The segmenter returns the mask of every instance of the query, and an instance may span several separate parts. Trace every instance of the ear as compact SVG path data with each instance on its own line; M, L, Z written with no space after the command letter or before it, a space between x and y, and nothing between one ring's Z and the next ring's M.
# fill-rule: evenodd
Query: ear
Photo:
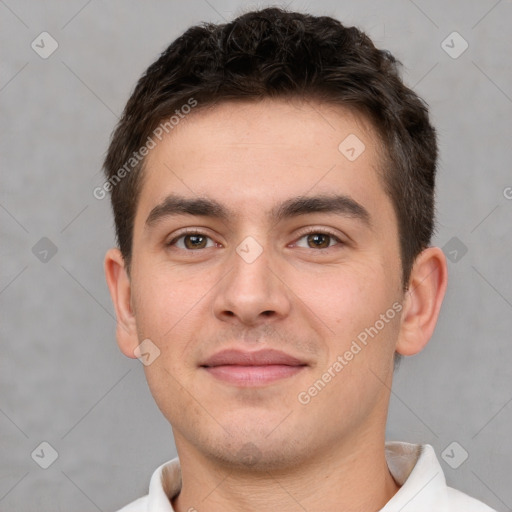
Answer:
M131 304L131 282L125 264L124 259L119 249L110 249L105 256L104 266L106 279L115 309L117 318L116 335L118 344L123 354L131 358L136 358L134 351L139 344L137 333L135 318Z
M412 269L408 289L405 295L404 307L402 315L400 332L396 347L396 352L403 355L413 355L421 351L429 341L434 331L447 285L447 267L445 255L439 247L429 247L421 252L417 257Z

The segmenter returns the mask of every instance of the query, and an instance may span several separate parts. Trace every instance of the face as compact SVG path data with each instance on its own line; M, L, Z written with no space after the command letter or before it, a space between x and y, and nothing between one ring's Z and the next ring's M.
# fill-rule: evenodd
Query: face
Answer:
M400 331L402 290L397 223L391 201L383 189L381 159L376 135L365 119L335 106L268 100L257 103L228 103L192 114L182 122L147 156L144 179L135 220L130 283L130 298L138 341L149 339L157 357L145 370L150 389L160 409L172 425L178 450L191 450L234 467L248 463L274 469L330 453L342 440L370 438L373 431L383 436L396 341Z

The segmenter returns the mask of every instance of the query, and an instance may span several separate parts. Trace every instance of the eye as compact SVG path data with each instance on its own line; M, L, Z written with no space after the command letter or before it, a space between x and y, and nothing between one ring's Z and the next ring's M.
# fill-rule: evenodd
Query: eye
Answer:
M197 233L186 233L179 236L170 241L168 245L170 246L174 246L180 249L187 250L195 250L208 248L216 245L214 241L209 237L201 233Z
M300 237L295 244L296 246L300 247L318 249L326 249L333 246L341 243L340 239L334 235L329 233L323 232L310 232Z

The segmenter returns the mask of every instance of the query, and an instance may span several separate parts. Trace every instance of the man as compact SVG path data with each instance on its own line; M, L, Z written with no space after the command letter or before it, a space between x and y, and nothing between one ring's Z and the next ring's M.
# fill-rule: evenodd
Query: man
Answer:
M437 147L425 104L399 78L395 60L389 53L376 49L366 35L327 17L314 17L273 8L246 14L227 24L192 27L168 48L138 82L113 137L105 162L107 181L103 189L111 192L119 247L106 254L106 276L118 317L117 338L123 354L143 361L149 387L161 411L172 425L178 457L155 470L148 495L122 509L126 512L155 511L352 511L455 512L490 511L485 505L447 486L432 447L385 442L385 427L395 358L420 352L433 333L447 284L447 265L441 249L429 246L433 230L433 205Z

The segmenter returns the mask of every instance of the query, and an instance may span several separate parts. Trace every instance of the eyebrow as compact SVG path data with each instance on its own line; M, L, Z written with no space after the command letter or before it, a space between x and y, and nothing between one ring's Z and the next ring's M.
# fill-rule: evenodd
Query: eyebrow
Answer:
M319 196L301 196L294 198L288 200L272 210L271 216L276 222L288 218L315 213L334 213L359 220L369 227L371 227L371 216L366 208L352 198L346 195L321 195Z
M152 209L146 220L146 226L150 227L162 219L168 217L182 215L201 216L215 218L226 221L230 214L229 210L215 200L202 198L189 198L173 195L169 195L158 205Z
M371 216L366 208L349 196L343 195L320 195L318 196L301 196L289 199L273 208L268 216L276 223L285 219L315 213L334 213L359 220L371 228ZM231 217L235 216L234 212L215 200L206 198L190 198L174 195L169 195L162 202L152 209L146 220L146 227L151 227L159 221L165 218L180 215L184 215L208 217L226 221Z

